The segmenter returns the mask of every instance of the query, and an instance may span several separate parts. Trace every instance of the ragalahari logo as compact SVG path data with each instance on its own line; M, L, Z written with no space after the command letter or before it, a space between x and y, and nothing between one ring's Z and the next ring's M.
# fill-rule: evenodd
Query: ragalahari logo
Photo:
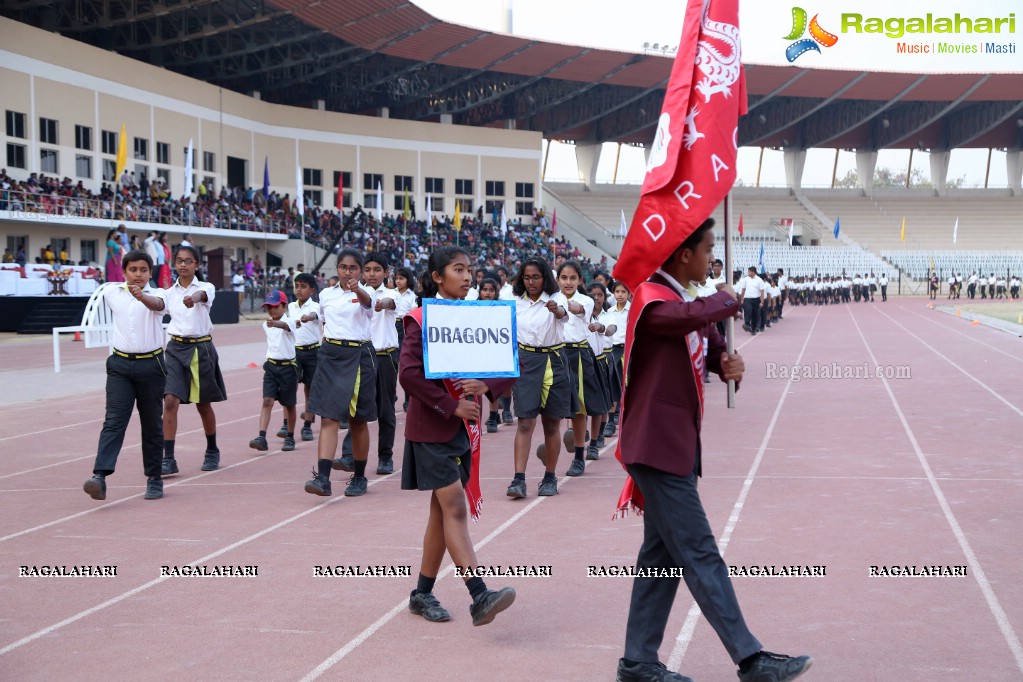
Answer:
M820 27L818 20L818 15L815 14L807 27L807 14L805 10L799 7L792 7L792 31L783 39L795 41L786 48L785 54L788 62L792 63L805 52L811 51L821 52L818 44L827 47L833 47L838 41L838 37ZM808 27L811 38L802 38Z

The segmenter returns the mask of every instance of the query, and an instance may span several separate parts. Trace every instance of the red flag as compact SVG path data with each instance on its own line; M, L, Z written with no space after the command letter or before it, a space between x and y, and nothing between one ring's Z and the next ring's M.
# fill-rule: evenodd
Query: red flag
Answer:
M652 147L641 197L612 276L634 289L648 278L695 229L709 217L733 186L736 177L737 133L738 117L746 113L747 103L744 72L742 68L738 23L738 0L688 0L682 33Z
M743 220L741 212L740 214L738 224L738 229L737 227L738 234L741 238L743 235Z
M553 210L551 227L552 231L552 234L556 234L556 227L557 223L556 208Z
M338 181L337 192L336 207L339 212L343 210L343 171L339 171L339 177Z

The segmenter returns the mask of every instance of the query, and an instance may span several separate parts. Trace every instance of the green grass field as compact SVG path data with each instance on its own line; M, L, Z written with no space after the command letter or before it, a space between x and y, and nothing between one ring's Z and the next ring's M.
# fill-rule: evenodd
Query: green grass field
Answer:
M996 318L1006 321L1015 323L1019 323L1019 317L1023 312L1023 300L1018 300L1014 302L1001 302L986 304L975 304L961 305L957 306L964 312L968 312ZM955 301L946 303L951 306Z

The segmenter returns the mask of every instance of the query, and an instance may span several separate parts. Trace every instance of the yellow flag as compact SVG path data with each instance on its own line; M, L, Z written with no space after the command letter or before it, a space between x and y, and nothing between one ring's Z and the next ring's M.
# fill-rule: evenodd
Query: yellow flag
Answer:
M904 217L903 217L901 229L901 233L900 240L905 243L906 218Z
M126 128L124 123L122 123L119 137L117 154L116 159L115 181L119 182L122 172L125 170L127 162L127 143Z
M456 198L455 215L454 213L453 225L456 232L460 232L461 226L461 220L460 203Z
M411 216L409 198L408 189L405 190L404 198L403 215L405 220L408 221Z

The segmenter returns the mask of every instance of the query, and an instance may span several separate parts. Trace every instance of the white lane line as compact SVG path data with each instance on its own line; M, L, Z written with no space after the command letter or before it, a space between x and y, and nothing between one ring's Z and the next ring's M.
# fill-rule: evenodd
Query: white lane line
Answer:
M47 433L105 421L104 418L99 418L70 424L66 424L56 427L28 432L10 436L0 437L0 442L22 438L32 437ZM262 390L262 386L233 392L232 395L236 395L246 393Z
M311 682L318 678L342 660L392 620L400 613L408 608L408 598L403 598L396 605L327 658L305 676L301 682ZM479 551L547 498L543 497L537 497L491 532L491 533L474 545L474 550ZM438 580L452 573L454 569L453 563L446 566L437 576ZM613 452L614 443L605 446L601 453ZM559 479L559 488L574 479L568 478Z
M1016 361L1023 362L1023 355L1010 353L978 339L973 335L965 333L954 328L953 326L944 324L938 321L931 316L921 314L909 309L910 313L944 329L991 349ZM937 311L946 315L950 314L942 311Z
M30 473L57 466L88 459L93 459L97 456L94 454L89 454L84 456L60 461L26 470L0 475L0 480ZM258 418L257 414L223 422L218 421L218 427ZM180 432L176 435L181 436L202 432L202 427L192 430ZM126 449L140 447L142 443L133 443L122 447L122 452Z
M881 378L884 387L943 513L967 561L971 571L1004 638L1016 662L1019 671L1023 674L1023 647L989 582L979 561L956 518L923 452L887 379ZM873 362L877 365L877 360L858 323L853 319L854 324Z
M734 505L722 535L718 542L719 552L723 557L733 532L736 526L777 422L790 389L795 383L791 377L783 386L782 392L752 464L746 476L740 493ZM679 669L695 631L701 612L699 606L693 601L682 627L676 639L675 644L667 662L668 669L674 671ZM800 364L822 310L818 308L795 363Z
M1023 418L1023 410L1011 403L1001 395L971 373L949 358L889 315L879 310L878 312L941 358L958 370L965 376L980 386L998 400L1004 404L1018 415ZM873 357L872 351L870 356Z
M161 576L85 610L79 612L65 619L22 638L0 649L0 657L50 634L55 631L132 597L172 578L172 576ZM306 510L257 532L186 565L197 566L212 560L275 531L328 506L344 500L345 496L339 496L316 505ZM372 486L385 479L375 479L367 485Z

